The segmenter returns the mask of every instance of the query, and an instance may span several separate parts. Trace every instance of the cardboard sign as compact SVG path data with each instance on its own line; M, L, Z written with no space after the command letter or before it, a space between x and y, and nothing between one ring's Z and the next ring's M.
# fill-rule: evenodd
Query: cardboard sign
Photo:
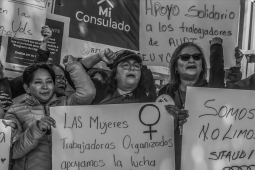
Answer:
M18 76L22 73L26 66L32 64L38 54L37 51L40 46L41 42L40 41L25 39L20 39L7 37L3 37L1 56L5 56L1 59L3 64L5 62L5 69L4 71L6 76L10 77L14 77ZM50 52L50 56L48 60L51 63L60 64L62 60L66 53L66 49L68 38L70 18L48 13L45 25L48 25L52 31L52 37L48 41L47 47Z
M100 169L111 170L115 169L164 170L174 170L174 125L173 118L164 108L165 103L153 103L151 104L129 104L86 106L54 107L50 108L51 117L55 118L57 127L52 129L53 136L52 137L52 169L77 169L81 170L86 169L95 170Z
M186 99L185 107L189 112L189 117L187 123L184 124L182 159L181 170L188 170L192 169L201 170L247 170L245 169L254 170L255 168L255 125L254 127L255 120L255 96L255 91L217 89L203 88L194 88L188 87Z
M11 127L5 127L5 125L1 122L4 120L0 119L0 152L1 150L0 155L0 169L3 170L8 170L9 164L10 147L11 146L10 141L11 143Z
M42 38L41 33L41 29L45 22L47 10L47 4L48 0L0 0L0 36L6 36L20 38L32 39L41 40Z
M199 0L178 0L180 1L172 0L142 0L140 6L140 51L143 55L143 61L148 65L161 65L165 66L169 65L173 51L182 43L187 42L194 42L201 46L204 50L207 63L209 67L210 46L209 41L212 37L220 37L223 39L223 43L225 67L228 68L235 65L234 49L237 45L238 26L239 18L239 12L240 0L203 1Z

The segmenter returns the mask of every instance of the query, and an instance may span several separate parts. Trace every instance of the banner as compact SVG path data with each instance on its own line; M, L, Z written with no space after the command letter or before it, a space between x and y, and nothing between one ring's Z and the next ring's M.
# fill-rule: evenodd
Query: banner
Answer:
M188 87L186 99L185 107L189 112L190 117L188 119L187 123L184 124L183 134L182 161L181 170L188 170L193 169L200 170L255 170L255 132L255 125L254 127L255 120L254 116L255 112L255 91L217 89Z
M1 56L3 56L2 61L5 65L5 69L4 71L6 76L10 77L14 77L18 76L22 73L26 66L32 64L38 54L37 51L40 46L41 42L33 40L26 39L22 39L3 37ZM62 60L66 53L66 49L68 41L69 25L70 19L65 17L53 14L47 13L46 25L48 25L52 31L52 36L48 42L47 47L50 52L50 56L48 60L51 63L60 64Z
M209 40L213 37L222 37L223 43L225 67L228 68L235 65L234 49L237 45L237 41L239 18L240 0L172 0L134 0L130 1L102 0L93 1L87 0L77 0L76 4L68 0L63 0L63 5L61 8L60 14L71 18L70 33L70 38L68 49L69 54L73 54L78 57L89 55L106 47L113 49L115 51L123 48L138 51L142 54L143 64L154 66L169 66L173 51L182 43L187 42L195 42L203 48L208 66L210 67L209 59L210 53L210 47Z
M159 1L155 0L142 0L140 7L140 50L143 55L144 62L150 65L169 65L172 53L181 43L188 42L194 42L200 45L204 50L207 63L209 67L210 46L209 41L212 37L221 37L223 40L224 57L225 67L228 68L235 65L234 49L237 45L239 15L240 1L238 0L211 1L185 0L174 1L164 0Z
M41 33L41 29L45 22L47 10L47 4L48 0L0 0L0 36L6 36L20 38L32 39L41 40L42 38Z
M63 169L61 170L74 169L84 170L86 169L95 170L99 169L110 170L118 169L147 170L174 170L174 120L172 116L166 112L165 107L166 103L152 103L150 104L128 104L108 105L86 106L52 107L50 109L51 117L56 120L56 128L52 128L52 161L53 165L52 169Z
M1 150L0 155L0 169L3 170L8 170L9 164L10 149L11 143L10 145L11 139L11 127L5 127L5 125L1 122L4 120L0 119L0 152Z

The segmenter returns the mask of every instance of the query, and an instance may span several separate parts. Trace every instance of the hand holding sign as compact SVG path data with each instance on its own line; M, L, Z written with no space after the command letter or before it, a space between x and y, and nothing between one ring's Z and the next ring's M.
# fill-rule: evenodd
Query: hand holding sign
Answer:
M46 131L51 129L51 126L55 128L56 128L56 123L54 119L50 117L44 117L39 121L38 126L39 130L44 131L42 132L46 132Z
M183 124L187 122L187 118L189 117L188 112L188 110L180 109L176 106L173 100L169 95L165 94L164 94L160 96L159 96L156 101L157 102L170 102L171 104L165 106L166 110L175 118L174 124L175 122L175 129L177 125L177 120L179 121L178 124L179 122L180 135L182 135L183 125Z

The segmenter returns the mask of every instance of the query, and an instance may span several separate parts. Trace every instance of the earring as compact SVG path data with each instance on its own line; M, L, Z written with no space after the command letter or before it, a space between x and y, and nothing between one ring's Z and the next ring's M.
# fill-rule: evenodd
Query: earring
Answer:
M178 72L179 71L175 70L175 74L178 74Z
M203 70L204 69L201 69L201 73Z

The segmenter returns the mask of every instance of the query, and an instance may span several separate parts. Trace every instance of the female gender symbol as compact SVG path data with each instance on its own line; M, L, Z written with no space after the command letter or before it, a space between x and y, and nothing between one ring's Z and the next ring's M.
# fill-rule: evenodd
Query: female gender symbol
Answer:
M139 119L142 124L146 126L149 126L149 131L145 131L142 133L150 133L150 140L152 140L152 133L156 133L158 131L156 130L152 130L151 127L155 125L159 122L160 118L161 114L160 116L160 111L157 106L156 106L152 104L147 104L145 105L140 109L139 114ZM158 118L156 122L152 124L146 124L142 121L141 116L143 111L145 107L148 107L146 106L151 106L156 108L158 111Z

